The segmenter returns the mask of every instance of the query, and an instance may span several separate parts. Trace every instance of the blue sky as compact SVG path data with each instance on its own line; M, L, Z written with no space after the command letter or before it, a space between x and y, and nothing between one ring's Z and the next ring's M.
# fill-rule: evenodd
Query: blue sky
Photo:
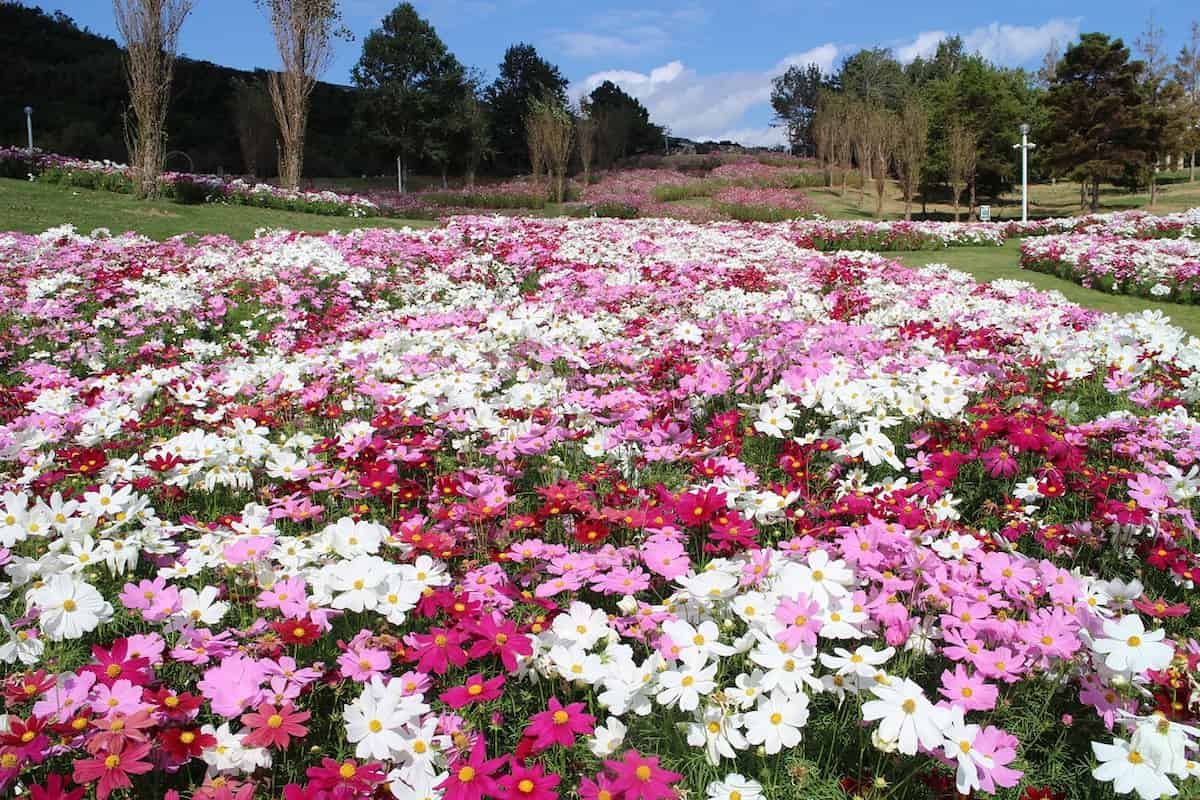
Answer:
M667 124L675 134L697 138L729 138L751 143L775 143L783 138L770 124L770 78L792 63L815 61L828 68L862 46L892 47L903 61L932 50L942 36L956 33L997 64L1036 67L1052 40L1068 42L1081 31L1101 30L1134 41L1151 13L1167 34L1168 51L1175 56L1200 8L1191 0L1013 0L990 2L876 0L787 2L783 0L665 1L597 0L588 4L553 0L423 0L414 3L461 60L493 75L507 45L526 40L561 68L576 94L610 77L644 101L656 122ZM186 55L240 68L277 66L267 22L251 0L199 0L183 30L181 48ZM395 4L394 0L342 0L346 22L357 40L341 44L327 80L347 83L364 37ZM116 37L108 0L49 0L36 4L47 10L61 10L94 32Z

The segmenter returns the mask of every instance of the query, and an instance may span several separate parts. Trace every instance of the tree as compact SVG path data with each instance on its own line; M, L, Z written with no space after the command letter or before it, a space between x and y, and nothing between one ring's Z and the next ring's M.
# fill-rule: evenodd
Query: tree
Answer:
M611 81L605 80L588 95L590 114L597 120L597 155L600 166L607 168L618 159L634 154L654 151L662 148L663 128L650 122L648 110L637 100Z
M458 154L468 186L474 187L476 173L480 165L492 153L490 125L486 106L480 96L481 77L474 69L466 71L465 88L452 114L450 123L455 152Z
M310 99L318 77L328 68L333 56L333 41L338 38L348 38L349 34L342 25L337 0L257 0L270 22L283 70L270 74L269 89L282 142L279 169L280 183L291 188L298 188L303 169L305 140Z
M590 170L595 159L598 129L598 121L591 111L589 104L581 102L579 114L576 119L576 136L583 177L583 183L586 187L590 181Z
M567 82L556 67L540 57L532 45L521 43L508 48L500 65L498 76L484 93L489 107L496 162L501 168L512 171L518 170L528 164L524 120L532 100L550 97L565 106Z
M902 67L890 50L882 47L868 50L860 50L842 63L836 81L841 90L873 107L885 107L895 110L900 108L909 86L909 81Z
M860 144L861 162L873 180L876 198L875 217L882 217L889 168L893 158L897 141L897 131L900 125L896 114L884 108L864 106L859 113ZM868 173L864 170L864 196L866 179Z
M1052 38L1043 57L1035 77L1038 87L1044 90L1048 89L1054 79L1058 62L1062 55L1061 45L1057 39Z
M963 191L967 185L974 182L978 152L977 147L978 137L976 133L960 123L956 122L949 127L946 137L946 156L948 167L948 179L952 190L954 211L954 221L958 222L960 218L960 201Z
M1138 82L1145 65L1129 59L1129 51L1122 41L1099 33L1086 33L1068 49L1059 63L1045 102L1049 117L1044 158L1061 173L1068 174L1091 187L1091 210L1098 209L1100 182L1120 180L1132 168L1147 161L1149 153L1146 106Z
M539 167L543 167L552 185L556 202L563 202L566 172L571 158L574 121L568 109L555 96L531 99L530 108L525 120L531 162L536 176L540 173Z
M165 156L165 128L180 28L192 8L190 0L113 0L115 23L126 48L124 63L131 107L136 121L133 126L126 126L130 159L137 176L137 194L141 197L155 196L158 192L157 180Z
M1165 48L1165 31L1155 23L1151 13L1145 31L1134 41L1145 66L1141 74L1141 87L1145 103L1147 143L1149 159L1142 171L1149 186L1149 204L1152 208L1157 202L1157 172L1165 160L1175 153L1186 137L1187 111L1185 94L1181 84L1173 80Z
M830 88L830 78L823 73L819 65L810 63L804 66L792 65L781 75L774 78L772 82L771 102L777 122L787 128L789 141L794 154L815 155L816 145L813 127L819 96L823 89Z
M1189 41L1181 48L1174 70L1175 78L1184 91L1184 103L1185 127L1182 145L1190 155L1189 174L1189 182L1195 182L1197 150L1200 150L1200 21L1192 21Z
M275 131L275 121L268 87L264 80L235 78L231 81L233 90L230 99L230 108L237 134L245 172L252 176L259 176L259 166L270 158Z
M927 154L929 119L919 97L913 94L906 102L893 135L896 170L905 203L905 220L912 220L912 202L921 181L921 175Z
M424 159L437 165L445 173L451 159L456 129L466 123L461 106L474 91L467 85L466 72L427 21L420 17L411 3L403 2L382 20L381 27L373 30L364 38L362 54L352 72L354 82L363 91L358 121L369 138L396 158L399 189L404 192L407 173L414 160Z

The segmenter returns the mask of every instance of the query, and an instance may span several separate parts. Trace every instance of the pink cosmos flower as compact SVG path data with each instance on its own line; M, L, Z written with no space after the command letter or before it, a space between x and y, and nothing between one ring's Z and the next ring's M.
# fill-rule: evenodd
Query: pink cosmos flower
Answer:
M1164 511L1168 506L1168 496L1167 485L1159 478L1144 473L1140 473L1127 481L1130 498L1136 502L1140 507L1152 512Z
M94 713L100 716L117 715L129 716L143 708L141 688L132 684L129 680L122 679L115 682L111 687L101 684L94 686L90 696L89 703Z
M498 795L502 800L554 800L558 796L555 790L561 779L557 774L545 775L543 766L539 764L527 768L514 761L510 774L499 779L497 783L505 792Z
M96 791L98 800L105 800L116 789L131 788L132 784L128 775L148 773L152 768L152 764L139 760L150 752L153 745L149 742L124 744L109 752L101 751L95 758L75 760L73 767L73 780L81 784L97 783Z
M817 635L823 625L818 616L821 611L821 605L802 593L792 598L783 598L777 606L774 615L776 620L786 627L777 637L778 641L789 649L795 649L802 643L815 646L817 642Z
M295 709L289 702L277 707L265 702L253 712L245 714L241 717L242 724L251 730L243 739L244 745L256 747L275 747L282 750L287 748L292 737L303 738L309 731L302 723L310 718L310 713Z
M452 761L449 766L449 775L437 788L444 790L443 800L480 800L483 796L496 797L497 784L493 776L504 764L507 758L503 757L490 760L486 759L486 744L483 737L479 735L469 754Z
M534 751L539 752L557 744L568 748L572 746L577 735L587 735L593 732L595 717L581 712L585 703L573 703L564 707L556 697L551 697L548 703L548 710L533 715L524 733L524 737L532 737Z
M351 649L339 656L337 662L344 676L356 682L366 682L374 675L379 674L389 669L391 665L391 661L386 651L378 648L362 647L355 649Z
M451 688L439 695L440 699L456 710L472 703L486 702L498 698L502 693L505 677L501 675L485 681L482 675L477 673L468 678L464 685Z
M643 756L635 750L625 751L621 761L607 760L603 763L613 776L613 790L626 800L670 800L678 795L670 785L681 780L682 775L661 768L658 764L659 758L652 756Z
M990 710L995 707L998 696L998 689L984 681L980 675L968 673L963 664L957 664L954 672L944 671L941 676L942 684L939 693L952 703L965 711Z
M278 609L285 616L291 618L299 618L305 616L308 611L308 598L306 592L306 583L304 579L299 577L288 577L276 582L271 588L263 591L255 603L256 607L264 609Z

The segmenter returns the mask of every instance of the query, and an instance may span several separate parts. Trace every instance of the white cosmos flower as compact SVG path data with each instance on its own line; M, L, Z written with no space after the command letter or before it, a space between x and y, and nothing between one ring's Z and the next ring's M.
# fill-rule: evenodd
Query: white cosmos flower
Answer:
M750 744L763 746L767 754L778 754L782 749L795 747L802 739L802 729L808 720L807 695L800 693L789 696L782 692L777 691L764 696L756 709L743 715L743 721L746 728L746 739Z
M176 612L175 616L185 622L207 625L214 625L219 623L229 609L229 602L217 601L218 589L213 586L206 586L198 593L190 587L180 590L180 609Z
M710 655L719 656L729 656L733 651L729 646L721 644L719 640L720 632L715 622L707 620L694 626L683 620L676 619L664 623L662 628L674 646L671 654L683 658L697 657L706 660Z
M957 710L949 726L945 731L944 753L946 758L956 763L956 790L964 796L980 788L980 770L988 771L994 767L994 758L974 748L975 739L980 730L979 726L965 723L961 710Z
M51 577L39 588L31 590L27 596L30 606L36 606L39 610L38 625L52 642L79 638L112 618L114 609L93 586L71 575L59 574Z
M661 704L670 707L677 707L683 711L694 711L699 705L701 696L709 694L717 687L714 679L718 665L716 661L709 664L705 655L695 655L682 659L679 665L660 674L659 679L659 691L655 699Z
M782 570L777 585L785 587L789 593L804 593L823 607L827 607L832 599L846 596L849 592L848 587L854 583L853 573L846 566L844 561L831 559L826 551L818 549L808 555L805 563L789 562Z
M1117 672L1139 674L1147 670L1160 670L1169 665L1174 657L1174 649L1163 641L1166 633L1161 629L1146 631L1139 614L1128 614L1114 620L1106 620L1103 624L1103 638L1097 639L1092 646L1092 650L1105 656L1105 666Z
M587 741L588 746L592 753L599 758L611 758L623 744L627 728L617 717L608 717L605 724L596 726L591 737Z
M388 696L380 696L365 690L361 696L344 708L343 715L346 726L347 741L355 744L355 753L358 758L369 758L393 760L405 752L405 738L400 734L409 718L409 714L397 708Z
M1133 748L1130 742L1115 737L1111 745L1092 741L1093 754L1100 763L1091 774L1097 781L1113 782L1113 789L1120 794L1137 793L1142 800L1158 800L1165 796L1173 796L1179 792L1167 775L1163 765L1152 757Z
M887 684L871 685L871 691L879 698L862 704L863 721L881 721L877 732L881 740L895 743L901 753L908 755L915 755L919 744L929 751L941 746L943 740L942 731L949 723L949 711L933 706L924 695L921 687L909 679L892 678Z
M888 647L878 652L868 645L862 645L852 653L844 648L834 648L833 654L825 653L820 654L820 660L823 665L842 675L854 675L864 678L871 678L878 672L877 667L885 663L894 655L895 651L894 647Z
M731 773L721 780L710 782L706 788L707 800L763 800L763 788L759 782L736 773Z
M722 758L735 759L738 751L746 748L749 744L741 732L741 714L729 713L721 706L709 704L702 709L697 709L694 720L687 724L687 741L690 746L704 748L707 761L712 765L717 765Z
M585 650L589 649L601 639L607 637L610 631L607 621L607 615L603 610L593 608L584 602L576 601L571 603L567 613L558 615L552 623L552 632L565 643L579 646Z

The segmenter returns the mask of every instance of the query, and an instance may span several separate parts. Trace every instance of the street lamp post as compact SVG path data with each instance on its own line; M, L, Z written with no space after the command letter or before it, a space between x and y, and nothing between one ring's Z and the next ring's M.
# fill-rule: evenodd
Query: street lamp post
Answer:
M1028 222L1028 152L1037 145L1028 141L1028 135L1030 131L1030 125L1026 123L1020 124L1021 144L1014 145L1014 149L1021 149L1022 193L1022 222Z
M24 107L24 112L26 116L27 126L27 133L28 149L31 155L33 150L32 119L32 114L33 110L31 106Z

